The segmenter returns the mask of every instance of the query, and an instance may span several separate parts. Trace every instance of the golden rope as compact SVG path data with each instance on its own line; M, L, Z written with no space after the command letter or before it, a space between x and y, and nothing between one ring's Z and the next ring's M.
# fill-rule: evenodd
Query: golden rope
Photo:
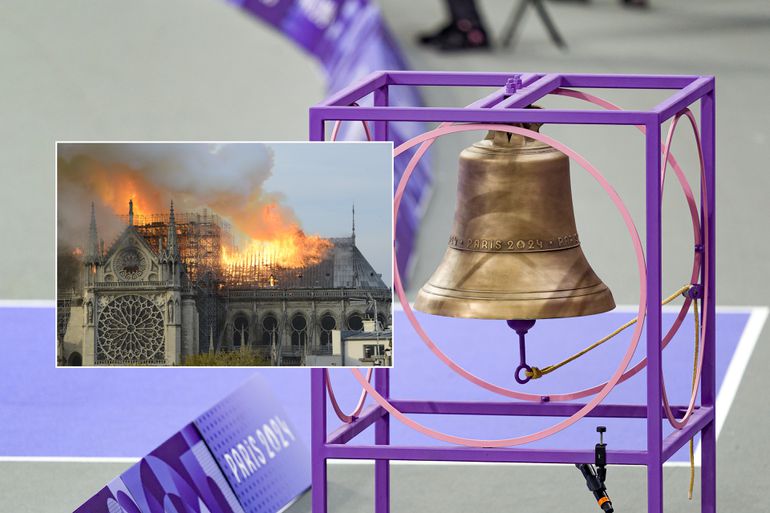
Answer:
M584 349L564 360L556 364L550 365L541 369L533 366L531 371L525 371L525 375L532 379L537 379L542 377L588 353L614 337L637 322L639 318L634 318L621 326L609 334ZM662 301L661 304L665 305L671 302L680 295L690 290L693 286L689 284L680 288L673 294Z
M571 362L593 350L614 337L637 322L639 318L634 318L621 326L612 332L579 352L560 362L543 368L533 367L531 371L525 371L526 376L532 379L538 379ZM692 391L694 392L697 385L696 381L699 353L700 324L699 318L698 302L696 298L693 302L693 308L695 332L695 342L693 368L692 383ZM694 440L692 437L689 442L690 477L688 493L688 499L692 501L695 475L694 448ZM665 305L671 302L681 294L683 294L691 289L692 285L689 284L680 288L673 294L662 301L661 304Z
M699 339L700 333L699 322L698 303L696 298L693 302L693 308L695 331L694 361L692 383L692 391L694 392L697 385L696 381L699 353ZM690 479L688 493L688 499L692 501L693 493L695 474L694 451L694 440L692 437L689 442L690 475Z

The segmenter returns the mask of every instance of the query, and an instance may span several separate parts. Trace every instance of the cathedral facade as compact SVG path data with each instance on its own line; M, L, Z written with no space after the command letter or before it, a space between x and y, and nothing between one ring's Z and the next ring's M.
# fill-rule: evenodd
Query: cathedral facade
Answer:
M223 268L220 251L227 240L228 228L215 214L175 214L172 204L168 215L135 218L131 203L125 229L107 249L98 238L96 217L92 208L88 241L82 260L81 278L72 294L58 297L58 360L60 365L183 365L193 355L243 352L254 354L266 365L296 366L305 364L309 355L330 355L334 330L362 330L366 320L373 320L383 330L391 325L391 291L355 245L355 224L350 237L328 239L331 245L321 260L305 267L284 268L257 260Z

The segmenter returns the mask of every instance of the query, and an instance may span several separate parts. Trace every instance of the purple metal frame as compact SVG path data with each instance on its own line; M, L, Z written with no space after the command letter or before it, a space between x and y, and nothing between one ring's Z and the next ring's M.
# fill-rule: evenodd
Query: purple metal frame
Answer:
M648 512L663 513L663 464L696 433L701 432L701 512L716 512L715 341L715 80L709 76L684 76L549 74L522 73L522 87L512 94L506 94L505 82L514 75L507 73L454 73L379 71L310 109L310 140L324 141L326 121L347 120L374 121L374 140L387 141L389 121L517 123L528 122L570 124L637 125L646 127L646 244L648 305L646 323L647 405L601 404L589 416L647 419L647 450L607 450L608 464L647 466ZM706 174L702 188L708 209L702 213L709 233L704 235L706 261L700 281L708 280L711 295L704 314L707 323L699 406L684 429L672 433L664 439L662 431L664 416L661 405L661 243L661 124L700 99L700 126ZM312 423L312 508L315 513L327 513L327 459L375 459L375 513L390 512L389 460L466 461L544 463L593 463L593 447L580 450L513 448L480 449L461 446L393 446L389 444L389 414L378 405L368 407L352 424L345 424L331 434L327 433L325 373L321 368L311 370ZM586 88L662 89L675 90L669 98L648 111L553 110L524 108L561 87ZM423 414L505 415L566 417L584 405L576 403L464 402L436 402L392 399L392 403L404 413ZM498 87L497 91L463 108L388 107L388 89L392 86L443 86ZM389 369L375 370L375 389L389 399ZM375 445L348 445L353 438L374 423ZM374 107L355 107L350 105L368 94L374 94Z

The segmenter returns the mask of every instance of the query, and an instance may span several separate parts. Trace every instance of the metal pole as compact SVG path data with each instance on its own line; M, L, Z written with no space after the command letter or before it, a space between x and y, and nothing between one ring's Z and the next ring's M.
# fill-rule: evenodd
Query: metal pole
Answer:
M313 513L327 513L328 509L327 486L327 470L325 450L327 432L326 417L326 392L325 373L324 369L311 369L311 438L311 505ZM325 137L324 128L324 120L311 109L310 113L309 140L314 141L323 141Z
M715 336L716 324L715 307L716 303L715 286L715 191L716 187L715 136L715 92L713 89L701 99L701 133L706 175L705 197L708 207L704 213L708 225L707 241L703 251L709 264L702 272L702 277L709 282L709 300L705 314L707 325L704 343L701 398L702 405L714 407L716 402L716 365ZM712 420L701 432L701 513L715 513L717 508L716 503L716 411Z
M518 31L519 26L523 18L529 4L530 0L521 0L512 14L509 21L504 29L501 42L503 47L510 47L515 35Z
M390 509L390 471L388 459L375 459L375 513L389 513ZM389 445L390 441L390 419L388 414L384 414L382 418L378 419L375 424L375 445ZM375 388L384 398L389 398L389 369L375 369Z
M325 449L327 428L326 423L326 402L325 369L315 368L311 370L311 424L312 428L311 437L311 468L312 482L311 501L313 513L327 513L328 509L327 492L327 471Z
M390 513L390 474L389 459L377 459L375 463L375 513ZM375 422L375 445L390 445L390 416L386 414ZM389 369L376 369L375 374L375 388L384 398L389 398ZM374 131L373 136L376 141L388 141L388 121L379 121L374 123ZM374 91L374 106L388 106L388 88L386 84ZM377 322L375 313L375 323Z
M662 260L661 249L661 199L660 178L661 174L660 159L660 124L657 119L646 124L646 247L647 269L647 318L646 322L647 350L647 479L648 513L663 513L662 438L661 375L661 316L662 312L660 303L661 293Z

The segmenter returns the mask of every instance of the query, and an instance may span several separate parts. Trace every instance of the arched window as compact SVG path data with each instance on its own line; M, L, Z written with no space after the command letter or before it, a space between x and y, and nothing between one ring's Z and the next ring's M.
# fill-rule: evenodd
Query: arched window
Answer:
M363 331L363 318L360 313L355 312L349 315L347 319L347 325L349 330L358 331Z
M273 314L269 314L265 316L262 322L262 344L266 345L270 345L274 342L278 343L278 320Z
M243 315L239 315L235 317L233 324L233 333L232 346L235 347L246 346L249 342L249 332L248 319Z
M67 365L70 366L82 366L82 355L78 352L73 352L69 357L67 360Z
M324 346L332 344L332 332L336 327L336 320L330 313L326 313L321 317L320 322L321 333L320 336L320 344Z
M297 312L291 319L291 325L292 329L291 340L292 345L305 345L307 341L307 322L305 316Z

